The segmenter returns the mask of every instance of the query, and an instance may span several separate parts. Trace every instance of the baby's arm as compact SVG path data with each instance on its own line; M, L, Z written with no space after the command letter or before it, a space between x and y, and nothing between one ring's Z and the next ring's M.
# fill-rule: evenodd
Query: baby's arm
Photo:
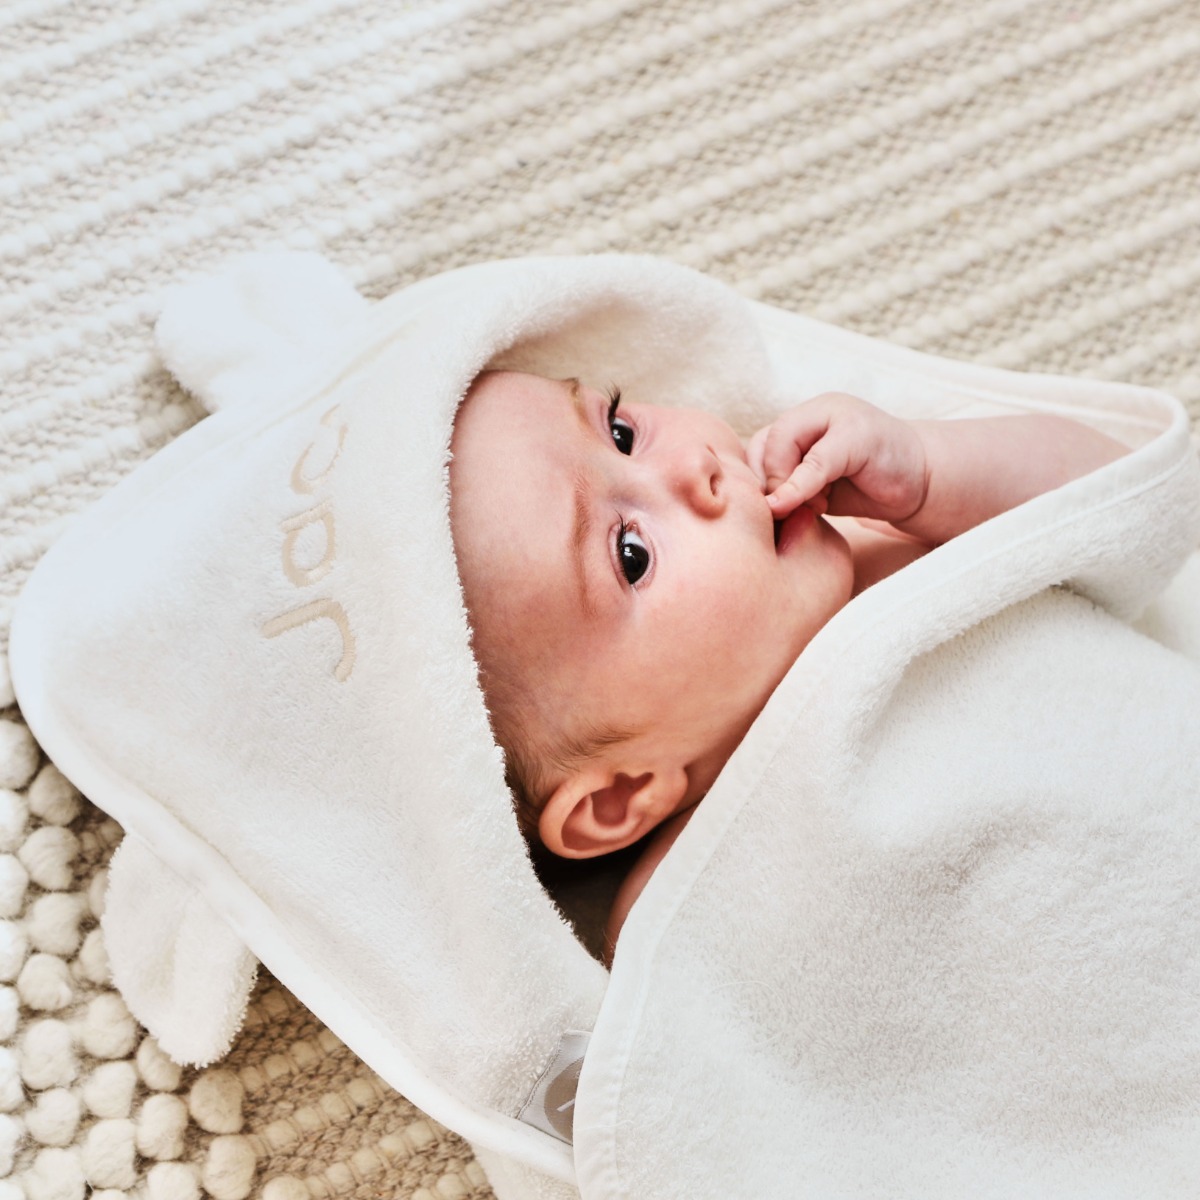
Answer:
M832 392L797 406L754 435L748 446L749 461L763 479L776 520L805 503L818 512L881 519L931 545L940 544L986 520L1091 471L1128 452L1127 447L1086 426L1062 417L1039 414L989 418L905 421L890 415L863 400Z
M929 484L925 500L919 510L909 519L896 522L896 527L938 545L996 515L1084 475L1129 452L1129 448L1090 427L1058 415L1032 414L1004 417L912 422L925 444Z

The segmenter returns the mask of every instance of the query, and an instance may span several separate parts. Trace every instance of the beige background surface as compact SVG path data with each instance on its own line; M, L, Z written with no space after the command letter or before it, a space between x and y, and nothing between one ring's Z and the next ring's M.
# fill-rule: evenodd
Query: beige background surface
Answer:
M320 248L374 298L432 272L487 258L542 252L646 250L698 266L756 297L937 353L1014 367L1163 385L1200 410L1200 4L1193 0L668 0L395 2L391 0L5 0L0 22L0 646L20 583L66 519L201 415L155 362L150 329L163 285L242 250L282 245ZM89 1188L158 1200L334 1197L483 1197L491 1194L464 1146L389 1090L273 981L262 981L243 1036L219 1070L171 1072L107 989L102 941L95 927L105 864L120 831L38 762L0 668L0 1200L80 1200Z

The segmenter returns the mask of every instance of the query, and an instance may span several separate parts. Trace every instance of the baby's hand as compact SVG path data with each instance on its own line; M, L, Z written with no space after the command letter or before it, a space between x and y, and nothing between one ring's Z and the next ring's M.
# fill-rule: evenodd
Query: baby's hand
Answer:
M774 518L780 520L803 504L817 512L899 521L912 517L925 502L929 481L924 442L914 427L860 399L840 393L826 393L798 405L755 433L746 447L750 464L763 483Z

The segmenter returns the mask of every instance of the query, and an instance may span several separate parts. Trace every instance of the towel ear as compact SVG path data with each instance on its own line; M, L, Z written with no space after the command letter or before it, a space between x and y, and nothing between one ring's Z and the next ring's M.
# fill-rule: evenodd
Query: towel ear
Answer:
M188 882L166 865L144 844L128 834L118 847L110 865L102 925L113 978L134 1016L156 1036L163 1051L179 1064L204 1066L224 1056L241 1026L257 972L258 961Z
M155 331L162 358L181 384L198 398L209 411L282 391L298 380L315 355L335 341L342 327L369 306L335 265L315 253L282 251L244 255L229 262L221 272L169 289Z

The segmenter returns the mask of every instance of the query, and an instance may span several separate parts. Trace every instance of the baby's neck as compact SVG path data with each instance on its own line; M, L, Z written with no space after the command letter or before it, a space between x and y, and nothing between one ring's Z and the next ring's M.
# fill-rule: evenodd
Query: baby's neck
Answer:
M829 521L846 540L850 548L854 569L854 582L853 595L857 595L867 588L894 573L928 552L929 547L926 543L899 531L887 523L849 517L828 517Z

